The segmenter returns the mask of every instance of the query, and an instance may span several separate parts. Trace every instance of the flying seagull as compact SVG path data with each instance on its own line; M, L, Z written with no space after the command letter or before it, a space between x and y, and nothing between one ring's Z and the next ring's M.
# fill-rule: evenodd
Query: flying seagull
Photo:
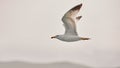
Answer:
M76 6L71 9L66 13L64 15L62 18L62 20L64 24L63 24L65 28L65 33L62 35L60 35L52 36L51 39L56 38L62 41L68 42L72 42L82 40L88 40L91 38L79 37L76 31L76 22L82 18L82 16L76 16L82 6L82 4L80 4Z

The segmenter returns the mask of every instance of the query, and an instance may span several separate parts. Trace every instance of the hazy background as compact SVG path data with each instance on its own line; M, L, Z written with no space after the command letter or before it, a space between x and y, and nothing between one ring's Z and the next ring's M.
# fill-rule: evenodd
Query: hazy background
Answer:
M62 61L68 61L73 62L79 64L86 64L86 65L99 67L100 66L110 66L108 67L120 66L120 0L0 0L0 62L4 61L23 61L39 63L44 63ZM50 39L51 36L64 33L64 28L62 24L61 19L64 14L67 11L74 6L79 4L83 2L83 6L79 14L83 16L83 17L77 24L77 30L80 36L86 37L90 37L92 39L88 41L85 41L71 42L69 43L60 41L55 39L53 40Z

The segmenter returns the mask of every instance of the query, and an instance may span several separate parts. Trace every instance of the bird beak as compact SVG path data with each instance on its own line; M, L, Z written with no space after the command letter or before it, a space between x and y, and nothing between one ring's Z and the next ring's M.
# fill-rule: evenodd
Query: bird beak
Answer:
M56 36L52 36L51 39L56 38Z

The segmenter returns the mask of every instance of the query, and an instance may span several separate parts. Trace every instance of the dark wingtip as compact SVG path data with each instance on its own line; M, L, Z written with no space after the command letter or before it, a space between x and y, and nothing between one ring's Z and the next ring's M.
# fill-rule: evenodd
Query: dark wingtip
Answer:
M84 40L90 40L92 38L84 38L82 37L79 39Z
M83 17L81 16L76 17L77 20L79 20Z
M78 10L82 7L82 3L76 6L71 9L71 10L75 11L73 10Z

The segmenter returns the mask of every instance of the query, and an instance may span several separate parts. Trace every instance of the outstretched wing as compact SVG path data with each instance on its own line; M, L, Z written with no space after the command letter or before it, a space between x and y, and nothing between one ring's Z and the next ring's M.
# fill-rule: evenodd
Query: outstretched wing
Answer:
M76 20L78 20L83 16L80 16L76 17L77 14L82 6L82 4L80 4L76 6L71 9L63 16L62 20L64 24L65 28L65 35L78 35L76 31Z

